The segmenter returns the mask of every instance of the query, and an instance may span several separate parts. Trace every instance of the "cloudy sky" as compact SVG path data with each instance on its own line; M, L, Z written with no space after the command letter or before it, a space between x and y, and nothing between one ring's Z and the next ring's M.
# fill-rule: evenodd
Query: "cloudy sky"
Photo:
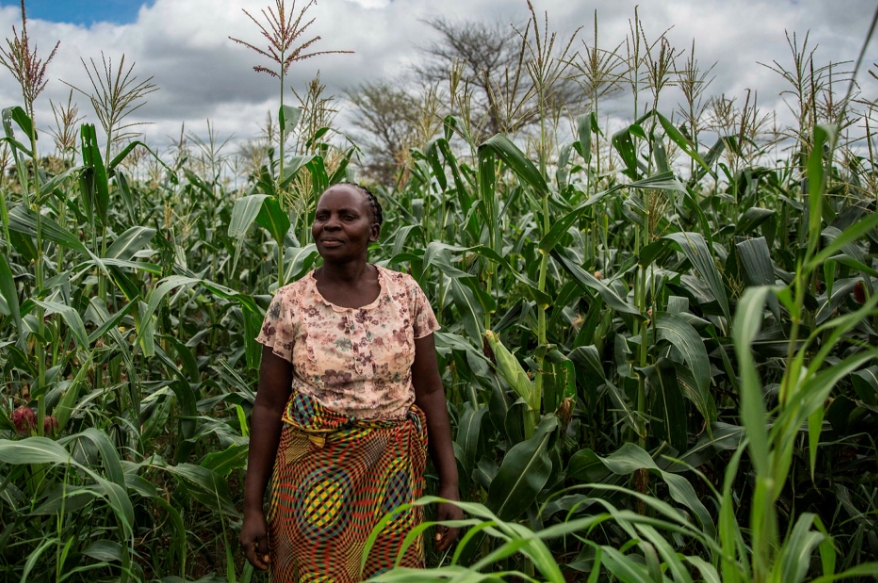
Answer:
M102 52L115 62L124 54L140 78L152 77L161 90L149 97L149 103L136 113L138 119L154 122L143 130L151 143L166 143L185 120L187 129L202 132L209 118L221 135L255 136L269 109L277 111L277 81L252 70L253 65L266 64L258 55L228 40L229 35L263 45L256 26L243 14L242 8L257 16L270 0L28 0L29 31L44 57L57 40L60 48L48 71L51 80L37 107L38 126L47 127L52 120L48 102L66 100L68 88L61 80L84 89L89 85L79 58L100 58ZM747 89L758 91L760 106L782 110L783 80L757 62L791 62L784 31L797 32L800 40L810 31L809 47L818 46L817 62L855 60L864 39L878 0L640 0L640 14L647 36L654 38L670 27L667 36L673 45L687 49L694 39L701 64L717 63L711 92L743 97ZM452 20L481 19L522 22L527 16L526 0L322 0L308 13L317 19L311 30L323 38L315 48L353 50L356 54L322 56L293 65L291 84L300 88L319 71L329 91L338 92L364 81L397 76L421 57L419 49L436 37L423 20L442 15ZM533 0L537 12L548 11L550 27L567 36L582 24L581 38L591 43L593 10L599 13L601 46L611 48L624 40L637 1L631 0L597 0L590 2L563 0ZM0 0L0 33L11 38L13 25L20 29L19 2ZM0 108L20 103L20 93L11 75L0 69ZM97 122L84 96L77 99L89 122ZM878 61L878 41L873 41L867 64ZM864 90L878 97L878 87L864 80Z

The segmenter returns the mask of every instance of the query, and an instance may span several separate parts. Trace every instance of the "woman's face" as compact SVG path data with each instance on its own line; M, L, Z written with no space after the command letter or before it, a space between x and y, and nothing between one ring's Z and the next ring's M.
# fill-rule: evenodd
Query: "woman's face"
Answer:
M381 227L375 223L371 207L365 194L354 186L342 184L330 187L321 196L318 202L312 227L312 235L319 253L326 261L346 262L359 258L365 260L369 242L377 241Z

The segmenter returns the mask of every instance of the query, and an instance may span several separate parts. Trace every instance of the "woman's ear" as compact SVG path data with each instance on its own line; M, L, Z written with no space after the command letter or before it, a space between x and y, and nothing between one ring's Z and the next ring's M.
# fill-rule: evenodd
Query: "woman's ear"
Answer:
M378 223L373 223L371 229L369 241L371 242L375 242L379 239L381 230L381 225Z

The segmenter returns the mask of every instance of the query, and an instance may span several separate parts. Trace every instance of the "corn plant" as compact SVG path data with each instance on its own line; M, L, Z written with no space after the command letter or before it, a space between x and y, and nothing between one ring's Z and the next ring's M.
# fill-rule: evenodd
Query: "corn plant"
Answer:
M449 74L450 105L439 98L436 85L416 97L408 153L396 184L376 189L386 209L382 240L371 249L370 260L412 274L427 294L443 327L434 335L451 415L466 521L457 547L445 557L428 548L428 570L387 572L375 580L795 581L872 580L878 541L875 451L878 414L875 184L869 96L841 92L853 75L829 75L816 54L793 41L792 62L771 67L795 82L804 112L794 127L767 129L757 94L709 96L705 71L658 38L648 41L637 13L628 39L604 48L558 42L534 8L521 34L519 69L492 90L505 133L483 138L468 85L454 69ZM254 341L273 290L304 275L318 260L306 232L315 197L329 185L353 177L360 151L333 138L336 106L318 79L298 93L300 106L269 115L267 147L237 154L207 125L207 135L185 129L169 151L111 138L119 132L81 118L74 102L56 105L55 145L36 150L33 101L48 78L23 26L1 55L23 87L22 106L5 108L2 168L0 203L3 233L0 275L0 579L14 581L124 580L128 581L261 580L237 553L236 531L260 348ZM282 94L291 55L306 55L305 17L280 3L265 12L262 28ZM616 127L604 120L608 94L629 86L632 117ZM552 91L578 79L583 107L563 123ZM666 91L670 82L684 89L683 125ZM851 118L864 126L869 144L858 147ZM526 95L513 86L529 74L535 88ZM120 65L106 80L133 80ZM795 137L775 144L772 135Z

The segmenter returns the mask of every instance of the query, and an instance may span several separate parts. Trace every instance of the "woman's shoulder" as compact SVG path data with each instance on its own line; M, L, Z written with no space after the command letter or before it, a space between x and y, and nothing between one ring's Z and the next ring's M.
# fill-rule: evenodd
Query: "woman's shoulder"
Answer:
M294 298L310 287L312 280L313 269L300 279L285 285L277 289L275 293L276 298L290 299Z
M395 271L379 265L375 265L381 275L391 288L402 289L409 290L413 288L419 288L419 286L415 279L410 274L403 272Z

